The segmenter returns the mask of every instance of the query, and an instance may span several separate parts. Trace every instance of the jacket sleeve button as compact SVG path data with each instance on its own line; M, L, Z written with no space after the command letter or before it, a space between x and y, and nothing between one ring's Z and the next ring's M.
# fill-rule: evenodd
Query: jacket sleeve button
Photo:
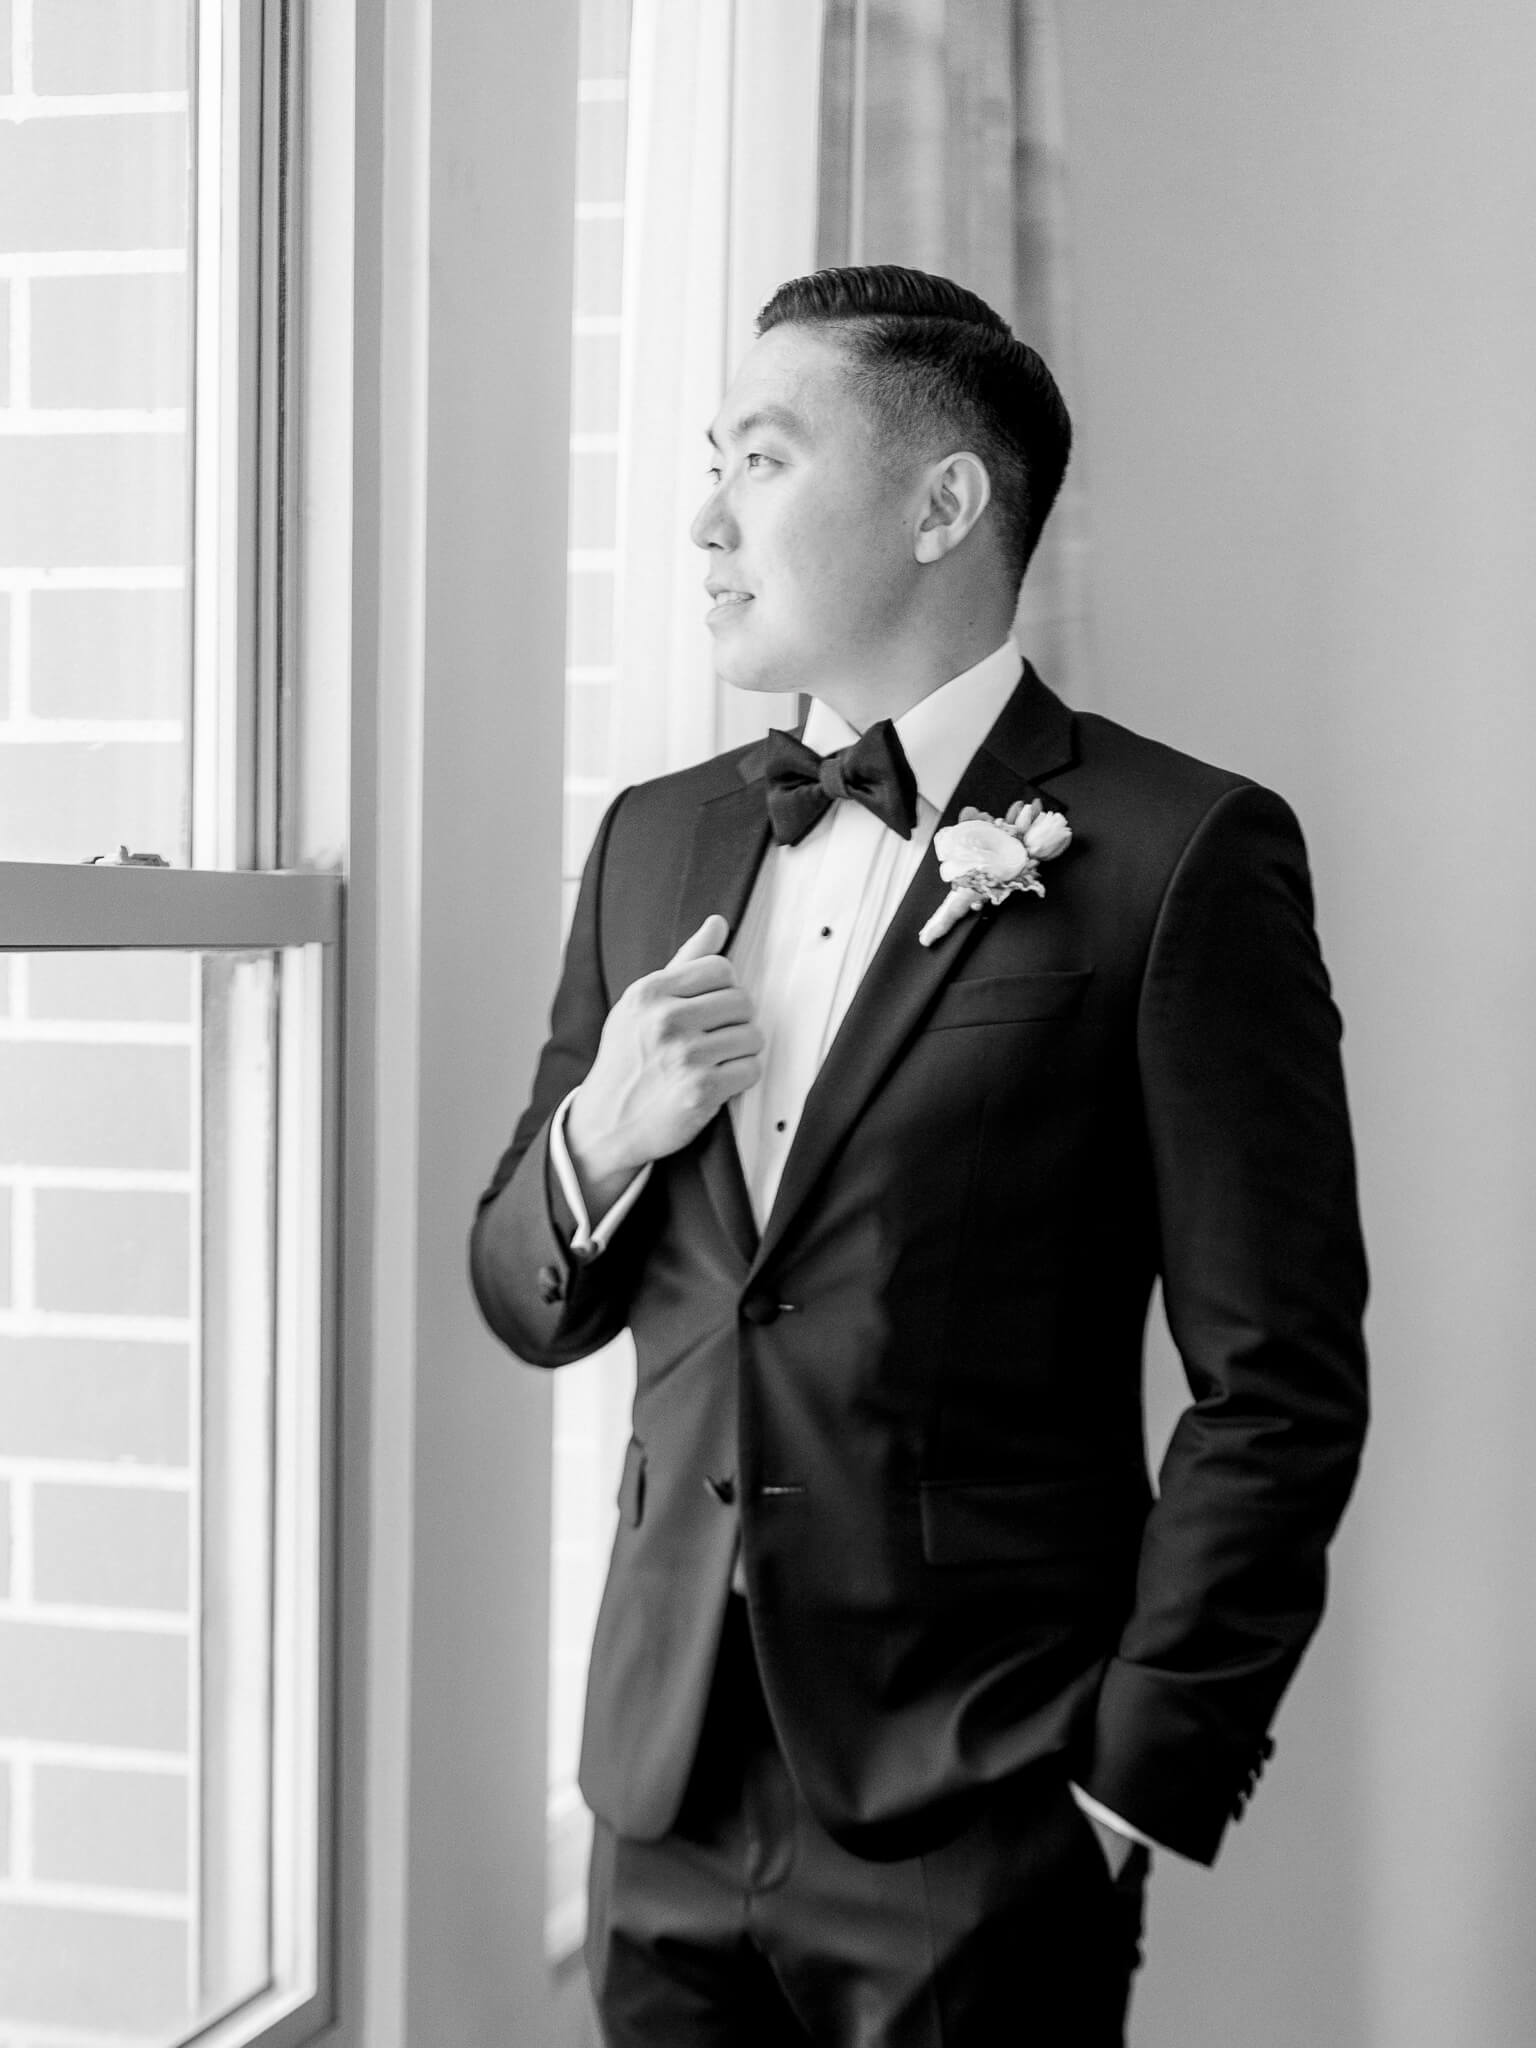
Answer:
M743 1303L741 1313L744 1320L755 1326L764 1326L774 1323L781 1311L781 1305L765 1297L753 1296Z

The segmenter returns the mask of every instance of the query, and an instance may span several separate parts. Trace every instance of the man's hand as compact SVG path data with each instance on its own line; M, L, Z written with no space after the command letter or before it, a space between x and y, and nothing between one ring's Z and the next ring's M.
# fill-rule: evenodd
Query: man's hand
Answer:
M666 966L633 982L620 996L606 1019L592 1068L571 1101L565 1127L566 1143L593 1223L597 1222L642 1167L682 1148L708 1123L721 1106L756 1083L761 1074L762 1034L753 1022L751 1001L721 951L729 930L724 917L712 913Z

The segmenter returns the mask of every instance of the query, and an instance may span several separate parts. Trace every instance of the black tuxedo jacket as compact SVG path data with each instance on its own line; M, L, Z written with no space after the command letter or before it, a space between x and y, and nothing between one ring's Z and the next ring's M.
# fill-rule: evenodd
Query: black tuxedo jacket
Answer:
M945 814L1039 795L1070 818L1072 845L1043 872L1047 890L972 915L929 951L916 938L945 889L927 858L870 966L815 1082L762 1236L754 1227L727 1114L663 1162L603 1257L577 1263L547 1157L551 1112L590 1067L607 1010L629 981L661 965L711 910L738 922L767 843L761 745L624 792L608 814L587 867L532 1099L480 1205L471 1242L474 1286L488 1323L525 1361L558 1366L632 1329L639 1375L615 1548L593 1648L581 1780L588 1802L621 1833L654 1839L675 1817L699 1729L740 1526L753 1636L789 1768L827 1829L858 1854L904 1856L963 1823L989 1786L1048 1756L1154 1839L1207 1862L1258 1773L1273 1711L1323 1608L1326 1546L1352 1487L1364 1424L1363 1269L1336 1014L1314 936L1306 855L1290 810L1266 790L1063 705L1028 669ZM1157 1277L1192 1392L1152 1493L1144 1450L1141 1339Z

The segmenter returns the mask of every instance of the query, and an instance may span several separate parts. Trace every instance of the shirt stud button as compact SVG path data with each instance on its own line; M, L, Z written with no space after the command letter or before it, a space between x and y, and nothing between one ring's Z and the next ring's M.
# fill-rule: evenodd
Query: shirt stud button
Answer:
M820 936L825 939L832 936L832 927L824 924L820 929Z

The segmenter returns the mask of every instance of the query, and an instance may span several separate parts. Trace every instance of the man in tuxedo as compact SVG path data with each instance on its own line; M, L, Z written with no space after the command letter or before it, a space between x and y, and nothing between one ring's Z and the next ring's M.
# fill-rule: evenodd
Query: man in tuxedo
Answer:
M1265 789L1063 705L1010 638L1020 577L1064 474L1071 429L1050 371L981 300L940 278L874 267L821 273L780 288L710 431L715 465L698 519L719 675L738 688L807 695L804 728L624 792L605 817L587 866L531 1101L478 1209L473 1279L488 1322L525 1361L559 1366L632 1329L639 1373L612 1563L593 1648L580 1782L596 1816L587 1961L613 2047L817 2043L833 2048L1100 2048L1121 2041L1150 1850L1210 1861L1262 1768L1272 1714L1322 1611L1326 1547L1351 1489L1364 1425L1363 1268L1335 1012L1313 932L1306 854L1290 810ZM962 899L942 936L928 922L949 897L933 838L965 811L1037 828L1014 888ZM1142 1333L1156 1279L1192 1390L1152 1491L1143 1443Z

